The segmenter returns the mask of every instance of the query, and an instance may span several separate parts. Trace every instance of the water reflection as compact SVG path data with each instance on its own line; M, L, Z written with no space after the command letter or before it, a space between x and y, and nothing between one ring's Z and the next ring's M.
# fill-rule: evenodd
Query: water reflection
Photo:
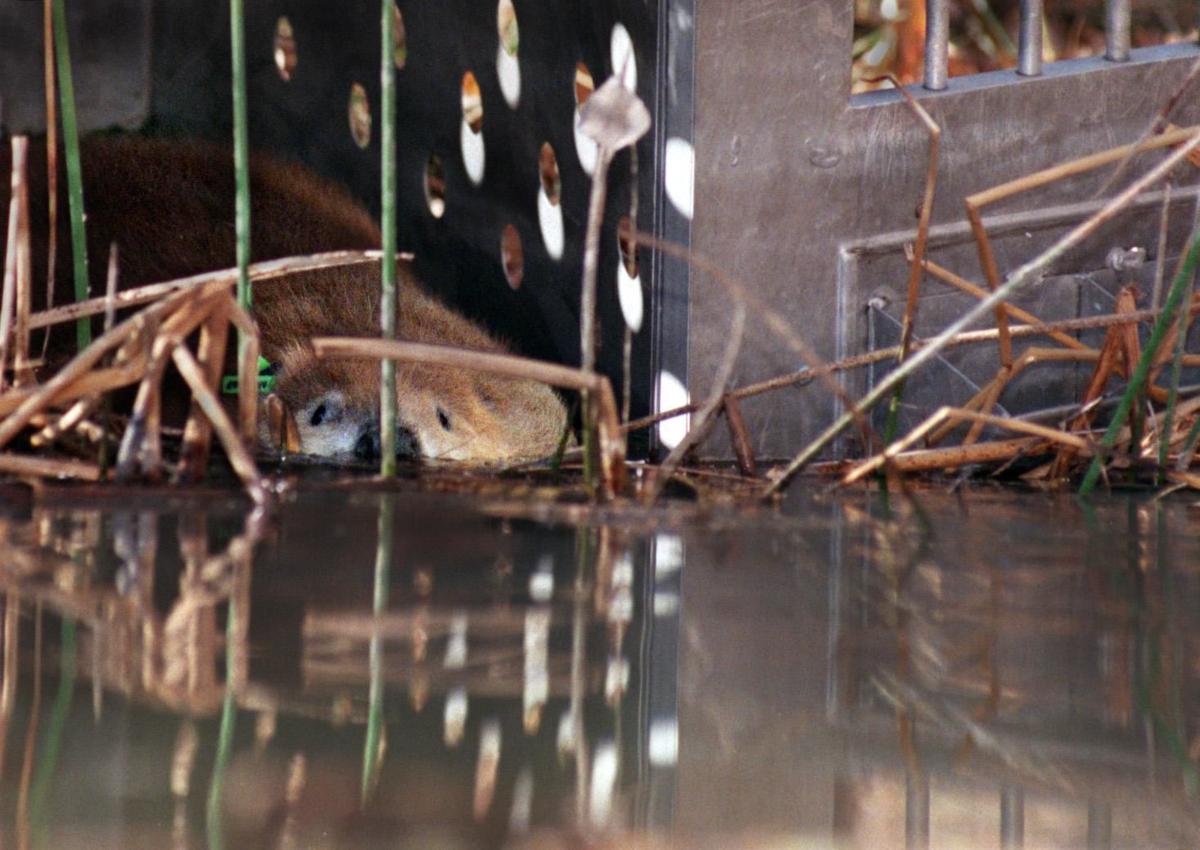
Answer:
M1086 510L1070 499L1013 493L926 494L888 510L873 495L817 500L799 495L780 512L720 510L610 511L600 519L571 508L524 508L431 494L311 489L292 496L270 514L243 515L243 503L215 496L189 500L138 494L100 503L78 492L5 493L0 524L3 666L0 694L0 847L196 847L1172 847L1197 845L1200 541L1187 503L1114 498Z

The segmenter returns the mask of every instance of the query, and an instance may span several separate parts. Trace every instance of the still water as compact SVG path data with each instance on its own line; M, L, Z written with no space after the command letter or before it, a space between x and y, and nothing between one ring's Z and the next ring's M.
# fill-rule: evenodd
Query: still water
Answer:
M69 490L0 491L0 608L3 614L3 677L0 686L0 848L450 848L1195 847L1200 842L1200 537L1193 503L1112 496L1085 508L1069 497L1007 491L927 492L887 509L875 494L794 494L779 510L679 507L600 512L479 497L311 485L289 494L272 514L245 516L246 503L219 491L192 497L137 491L104 498Z

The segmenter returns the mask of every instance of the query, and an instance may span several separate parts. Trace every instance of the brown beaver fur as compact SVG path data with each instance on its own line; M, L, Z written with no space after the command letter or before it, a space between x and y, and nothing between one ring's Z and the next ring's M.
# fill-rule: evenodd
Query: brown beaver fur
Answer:
M91 293L102 292L108 246L115 241L121 249L120 284L122 289L232 266L235 262L234 175L231 154L219 146L128 137L104 137L87 140L82 149ZM380 371L377 361L318 361L305 342L318 335L379 336L379 269L371 265L315 271L254 287L254 315L260 329L263 353L279 370L276 390L296 417L304 452L330 456L369 455L377 447ZM565 410L555 394L541 384L446 368L398 364L398 421L410 439L400 441L421 456L480 462L534 458L552 453L565 425ZM251 240L253 261L332 250L379 248L381 232L369 214L343 189L298 166L256 156L251 158ZM483 330L423 292L407 263L401 263L397 327L400 338L492 351L505 349ZM34 310L44 309L48 233L44 145L30 145L29 181L34 253ZM60 174L56 305L74 301L64 174ZM62 362L75 338L68 325L53 330L48 368ZM8 218L9 146L4 144L0 160L0 234Z

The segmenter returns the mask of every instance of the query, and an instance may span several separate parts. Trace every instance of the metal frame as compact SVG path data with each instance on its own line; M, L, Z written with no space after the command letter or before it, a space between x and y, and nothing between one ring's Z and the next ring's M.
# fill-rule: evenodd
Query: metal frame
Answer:
M880 286L903 288L903 242L915 236L915 210L926 176L928 138L896 91L849 95L852 10L837 0L790 4L762 0L732 6L712 0L698 0L696 63L696 212L692 227L693 247L744 281L827 359L866 350L866 306ZM1109 57L1041 64L1031 21L1038 4L1026 1L1019 69L945 79L944 0L929 0L929 78L911 89L943 128L938 189L933 214L932 258L974 280L982 280L972 246L957 243L966 195L1046 166L1138 138L1200 53L1191 43L1128 51L1128 4L1111 2ZM1008 230L995 244L1002 269L1029 257L1062 226L1079 219L1104 174L1057 185L1006 207L985 222ZM788 457L839 411L827 390L817 385L742 401L759 456ZM729 310L726 296L705 279L693 280L689 298L688 385L694 398L706 393L725 344ZM801 367L769 333L748 333L734 376L737 382L753 382ZM1129 215L1075 253L1057 273L1104 268L1104 254L1116 244L1145 244L1154 224ZM1195 102L1181 103L1172 120L1192 124L1200 112ZM705 447L709 454L732 456L725 435L717 433ZM863 389L871 377L859 374L844 379L852 392ZM1079 295L1059 293L1062 309L1078 309ZM931 300L921 308L926 321L940 319Z

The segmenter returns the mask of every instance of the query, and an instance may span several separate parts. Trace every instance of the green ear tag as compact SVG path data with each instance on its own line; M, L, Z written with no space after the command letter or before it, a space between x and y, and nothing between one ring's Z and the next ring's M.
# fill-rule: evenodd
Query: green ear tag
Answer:
M267 395L275 389L276 383L276 378L274 374L274 367L261 354L258 359L258 390L261 395ZM237 375L226 375L222 377L221 392L226 395L236 395L239 391L239 380Z

